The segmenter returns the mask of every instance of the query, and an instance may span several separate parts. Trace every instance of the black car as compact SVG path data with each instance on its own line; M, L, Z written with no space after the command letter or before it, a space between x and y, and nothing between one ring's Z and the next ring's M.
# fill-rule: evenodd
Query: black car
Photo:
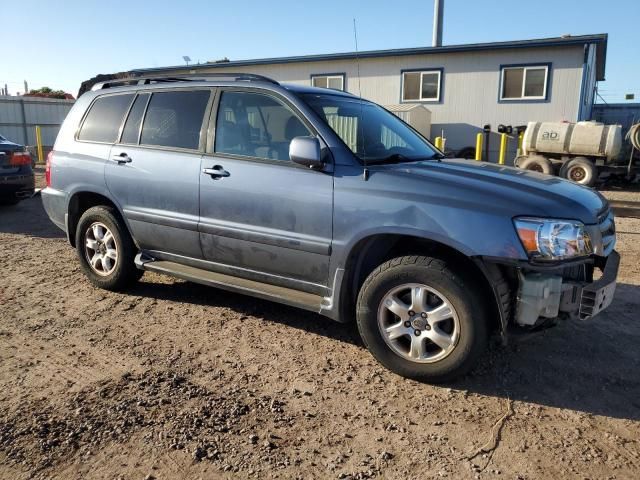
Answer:
M14 204L22 199L31 197L34 192L35 182L31 156L24 146L10 141L0 134L0 204Z

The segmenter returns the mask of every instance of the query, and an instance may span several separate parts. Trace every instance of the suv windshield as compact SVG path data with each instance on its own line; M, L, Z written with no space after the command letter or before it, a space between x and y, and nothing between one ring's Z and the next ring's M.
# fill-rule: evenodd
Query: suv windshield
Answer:
M431 159L438 159L443 156L421 136L393 114L373 103L355 98L329 94L308 93L299 95L335 132L359 159L369 164L392 162L401 162Z

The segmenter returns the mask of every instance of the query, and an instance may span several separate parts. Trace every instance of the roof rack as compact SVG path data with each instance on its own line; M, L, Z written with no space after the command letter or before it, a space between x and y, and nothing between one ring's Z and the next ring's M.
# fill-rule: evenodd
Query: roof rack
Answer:
M128 85L147 85L155 83L187 82L198 81L212 81L212 79L228 79L234 81L260 81L280 85L277 81L265 76L249 73L207 73L199 75L178 75L167 77L162 76L138 77L130 77L95 83L91 89L92 91Z

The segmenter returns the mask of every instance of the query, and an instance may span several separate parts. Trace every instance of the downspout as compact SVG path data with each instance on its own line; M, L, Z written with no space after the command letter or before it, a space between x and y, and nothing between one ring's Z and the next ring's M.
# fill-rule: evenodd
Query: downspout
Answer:
M586 81L586 76L588 61L590 44L585 44L583 48L583 58L582 73L579 98L579 103L577 117L577 121L582 121L582 114L585 97Z

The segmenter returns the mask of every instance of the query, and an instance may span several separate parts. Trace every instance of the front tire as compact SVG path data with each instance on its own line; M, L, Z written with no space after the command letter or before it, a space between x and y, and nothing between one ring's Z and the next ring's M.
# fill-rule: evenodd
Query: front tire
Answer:
M134 261L137 250L126 228L114 209L104 206L97 206L89 209L81 216L76 231L76 248L81 266L85 274L94 285L102 289L117 291L125 289L140 278L144 272L136 268Z
M473 366L487 347L487 323L483 304L473 284L468 284L441 260L422 256L406 256L392 259L376 268L365 281L359 293L357 307L357 325L364 343L375 358L388 369L404 377L434 383L449 381L464 374Z

